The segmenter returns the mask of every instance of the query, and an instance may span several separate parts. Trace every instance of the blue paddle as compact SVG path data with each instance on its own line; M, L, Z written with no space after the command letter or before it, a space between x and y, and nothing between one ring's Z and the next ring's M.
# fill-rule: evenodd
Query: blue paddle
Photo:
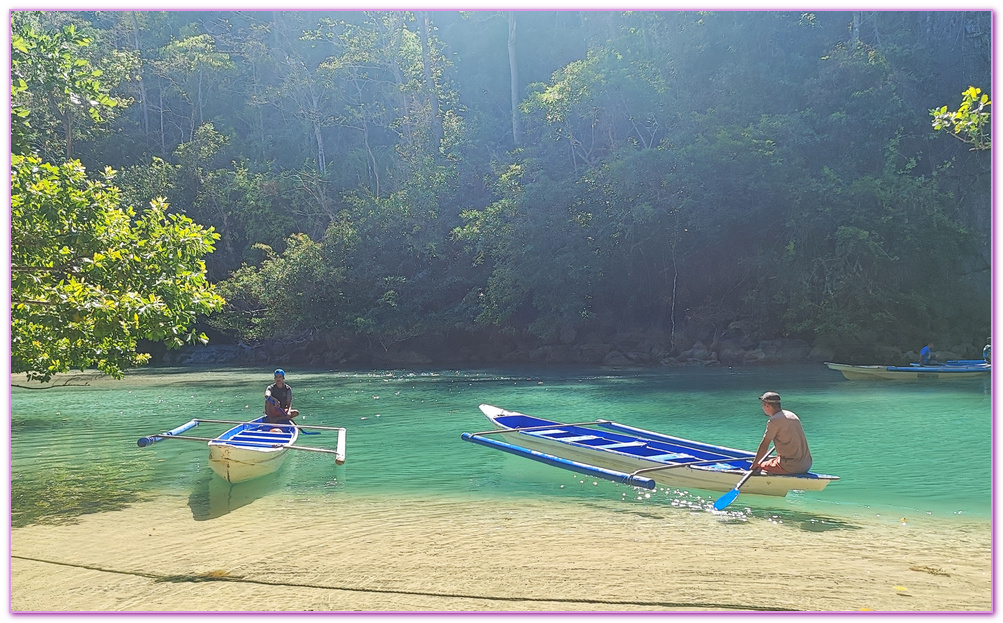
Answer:
M295 425L292 420L278 402L274 398L270 396L266 396L266 399L274 405L286 419L290 421L291 424ZM309 432L298 426L297 427L301 434L310 435L318 435L322 433L318 432Z
M757 470L751 469L739 480L735 487L716 500L713 506L715 510L722 510L729 506L740 494L740 489L754 473ZM775 448L764 457L764 459L770 456L775 450Z

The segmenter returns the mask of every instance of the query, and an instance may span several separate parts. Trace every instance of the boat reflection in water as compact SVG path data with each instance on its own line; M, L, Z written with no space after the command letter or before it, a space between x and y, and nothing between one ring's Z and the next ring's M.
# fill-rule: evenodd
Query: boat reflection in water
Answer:
M272 491L277 477L275 473L270 474L248 481L232 484L208 471L206 478L197 483L189 498L189 506L196 521L204 521L219 518L234 510L250 504Z

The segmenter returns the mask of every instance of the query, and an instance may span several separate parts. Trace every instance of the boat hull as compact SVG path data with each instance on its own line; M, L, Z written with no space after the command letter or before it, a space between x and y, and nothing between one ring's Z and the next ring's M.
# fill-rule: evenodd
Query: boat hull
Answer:
M631 429L652 434L660 439L676 439L702 451L716 451L730 456L733 460L722 463L734 464L733 468L703 465L685 466L645 471L641 475L652 479L659 485L676 488L694 488L712 491L730 491L748 470L751 454L740 450L659 435L638 429ZM646 459L623 451L596 449L578 443L552 439L541 435L513 430L494 435L511 444L566 459L598 466L614 471L628 473L671 465L671 461ZM792 490L820 491L838 477L814 474L795 475L756 474L742 486L742 492L770 496L784 496ZM516 416L533 419L560 429L576 429L559 423L540 419L482 404L481 409L498 430L510 430ZM653 447L666 448L673 447L671 443L661 443L645 437L632 437L589 428L587 436L627 444L645 442ZM629 438L637 439L630 443Z
M208 443L209 449L209 465L216 474L230 483L238 483L268 475L278 470L284 463L289 446L296 442L299 430L294 426L278 424L265 424L263 416L254 421L234 427Z
M268 475L278 470L284 462L288 451L284 449L268 452L257 450L250 450L222 444L210 445L209 462L210 466L215 473L225 480L231 483L238 483Z
M975 365L909 366L855 365L826 362L826 366L841 373L847 380L886 380L909 381L950 381L969 380L989 377L992 368L988 365Z

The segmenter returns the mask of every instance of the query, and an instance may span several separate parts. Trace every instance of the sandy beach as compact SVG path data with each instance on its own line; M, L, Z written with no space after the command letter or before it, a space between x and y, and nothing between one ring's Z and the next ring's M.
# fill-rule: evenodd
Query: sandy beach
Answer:
M360 611L387 612L438 611L708 611L792 610L801 611L988 611L991 607L991 536L988 522L939 522L930 518L869 518L818 531L764 518L745 520L655 505L510 500L345 498L336 503L271 494L209 521L196 521L181 497L137 504L120 511L84 516L67 525L34 525L12 530L11 611Z

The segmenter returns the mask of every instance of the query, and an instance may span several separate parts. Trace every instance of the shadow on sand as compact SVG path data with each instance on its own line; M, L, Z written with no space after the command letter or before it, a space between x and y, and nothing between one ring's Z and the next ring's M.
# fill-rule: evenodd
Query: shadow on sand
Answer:
M232 511L247 505L269 493L272 489L276 478L276 474L271 474L242 483L232 484L210 472L207 478L199 481L190 495L188 504L196 521L205 521L221 517Z
M738 506L734 510L714 511L711 503L706 499L685 494L672 499L671 505L657 504L643 504L637 505L625 500L629 506L614 508L616 512L629 514L649 519L666 519L673 513L682 512L691 513L695 511L705 511L714 514L720 522L728 524L745 525L752 521L766 521L793 526L801 530L812 532L824 532L838 530L857 530L861 528L845 520L815 513L789 509L753 508ZM588 505L599 508L609 508L604 504L593 503Z

